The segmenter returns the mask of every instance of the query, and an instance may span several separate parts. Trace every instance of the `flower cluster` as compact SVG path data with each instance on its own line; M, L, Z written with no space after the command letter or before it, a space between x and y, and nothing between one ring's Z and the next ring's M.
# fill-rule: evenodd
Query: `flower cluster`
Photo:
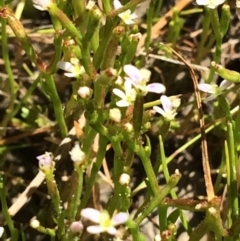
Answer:
M150 70L144 69L138 69L132 65L124 65L123 69L126 75L124 85L124 91L117 88L113 88L113 93L121 99L115 104L119 107L125 107L132 106L136 99L137 94L145 95L149 92L160 94L165 92L166 89L164 85L160 83L152 83L148 84L151 74ZM180 99L177 97L167 97L166 95L162 95L160 99L161 105L162 103L162 108L154 105L153 110L160 114L168 121L172 121L175 117L177 113L176 111L180 104Z
M116 103L117 106L122 107L126 107L132 105L133 105L134 102L138 93L145 95L149 92L156 93L160 94L161 93L165 92L166 89L165 86L159 83L155 83L147 84L149 81L151 73L149 70L145 69L137 69L135 66L131 65L125 65L123 69L126 75L124 85L124 91L121 90L117 88L113 89L113 93L122 99Z

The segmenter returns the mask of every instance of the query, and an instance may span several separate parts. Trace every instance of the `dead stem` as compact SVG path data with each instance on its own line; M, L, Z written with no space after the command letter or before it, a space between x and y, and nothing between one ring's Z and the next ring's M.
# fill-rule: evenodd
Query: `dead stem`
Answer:
M193 69L192 68L182 56L178 54L175 50L168 46L165 47L169 48L179 59L181 59L188 68L192 78L194 87L194 90L196 98L197 106L199 114L199 121L202 140L201 138L202 154L202 161L204 174L207 196L208 201L211 201L215 196L214 190L211 177L211 172L209 164L208 150L206 138L204 118L201 101L201 98L200 93L198 89L198 83L197 78Z

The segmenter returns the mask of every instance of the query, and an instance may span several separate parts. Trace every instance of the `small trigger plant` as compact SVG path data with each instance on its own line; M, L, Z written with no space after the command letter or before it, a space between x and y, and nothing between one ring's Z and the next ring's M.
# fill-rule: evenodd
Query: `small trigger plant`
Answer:
M52 241L109 240L179 240L179 221L187 235L186 240L197 241L210 233L209 240L236 241L240 238L239 189L240 111L238 87L240 73L225 67L229 54L226 49L233 49L232 42L228 43L228 38L234 38L233 29L229 27L234 17L234 5L228 5L231 1L217 0L180 0L174 5L174 1L114 0L95 1L91 0L43 0L21 1L12 4L7 0L0 0L2 63L6 70L1 69L0 88L0 143L1 159L0 186L1 214L5 219L0 218L0 238L4 240L48 239ZM184 212L202 212L202 219L195 227ZM32 15L27 12L30 3L34 10L34 19L25 21L25 16ZM211 66L199 66L207 62L206 57L211 60ZM153 235L145 228L145 222L153 231ZM223 79L219 85L216 78L218 74ZM44 17L52 23L45 26ZM203 170L199 170L199 164L202 160ZM194 12L195 22L189 17ZM219 165L221 170L210 170ZM208 108L212 103L216 109ZM201 150L203 159L198 158ZM164 42L155 41L156 37ZM194 198L201 195L202 199Z

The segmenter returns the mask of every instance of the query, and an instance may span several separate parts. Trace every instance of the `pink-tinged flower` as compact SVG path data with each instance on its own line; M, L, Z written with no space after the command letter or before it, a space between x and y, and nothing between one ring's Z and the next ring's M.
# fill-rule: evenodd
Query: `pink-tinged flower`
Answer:
M117 229L114 227L116 226L124 223L128 221L129 217L128 213L121 212L115 215L111 218L110 217L107 211L103 211L101 212L95 209L91 208L86 208L81 211L81 216L93 222L99 224L90 226L87 227L87 231L92 234L96 234L100 233L105 232L109 233L110 235L114 235L117 233Z
M127 80L131 82L134 86L136 89L140 90L143 94L147 94L148 92L159 93L157 94L165 92L166 89L165 86L159 83L155 83L147 84L149 81L151 74L151 73L149 70L145 69L137 69L135 66L131 65L125 65L124 67L124 71L128 77L125 77L125 80Z
M131 13L131 9L130 11L129 9L117 15L123 20L123 22L128 25L134 24L134 21L133 20L137 18L137 15L135 13ZM115 0L113 1L114 9L116 10L121 8L122 6L121 2L119 0Z
M37 9L41 11L45 11L48 10L48 9L53 2L51 1L53 0L33 0L32 3L33 1L33 6Z
M220 5L226 1L224 0L196 0L196 3L199 5L203 5L211 9L215 9L218 5Z
M119 107L127 107L133 104L136 98L136 91L132 88L132 84L131 81L127 80L125 80L124 87L124 92L121 90L117 88L115 88L113 89L113 93L117 96L121 98L122 99L115 104Z
M69 77L77 78L85 73L85 70L83 66L80 66L79 61L77 58L72 58L71 57L70 62L63 61L59 61L57 65L58 68L63 70L67 72L63 74L66 76Z
M163 108L157 107L159 106L154 106L153 109L158 113L163 116L166 120L170 121L174 120L174 119L177 114L176 110L179 106L180 104L180 100L179 98L175 98L171 100L170 98L164 95L162 95L160 99L161 103Z
M220 84L219 86L215 84L210 84L202 83L198 84L198 89L203 92L210 94L212 94L204 100L206 101L206 102L214 99L218 96L224 93L224 91L232 85L232 83L226 80L223 80Z
M44 154L36 157L39 161L39 166L40 170L44 171L49 170L54 168L54 163L52 159L52 153L47 152Z

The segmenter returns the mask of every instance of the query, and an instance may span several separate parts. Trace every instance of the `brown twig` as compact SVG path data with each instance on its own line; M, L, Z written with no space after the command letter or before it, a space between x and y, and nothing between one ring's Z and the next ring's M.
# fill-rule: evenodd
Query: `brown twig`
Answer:
M208 152L206 137L205 129L204 116L202 108L201 99L200 93L198 89L198 83L197 78L194 71L184 58L180 55L173 49L171 47L165 46L168 48L180 59L181 59L188 68L192 78L194 87L194 91L195 93L197 106L199 114L199 120L201 133L202 141L201 139L202 153L202 160L206 189L208 201L211 201L215 196L214 190L211 177L211 172L209 163Z

